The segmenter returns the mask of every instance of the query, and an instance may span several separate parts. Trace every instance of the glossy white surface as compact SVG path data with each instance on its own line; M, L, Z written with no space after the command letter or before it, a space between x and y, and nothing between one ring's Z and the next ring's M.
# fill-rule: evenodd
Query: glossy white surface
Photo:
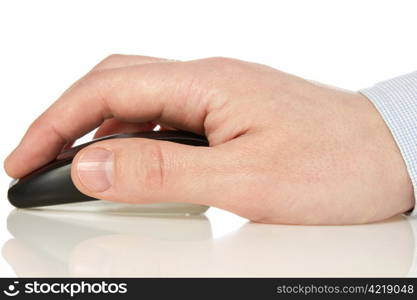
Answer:
M3 244L2 255L17 276L111 276L157 277L200 276L376 276L408 276L414 262L415 238L409 221L401 217L375 224L352 226L292 226L255 224L221 211L213 209L204 216L144 216L47 211L33 211L15 210L8 216L8 229L13 237ZM226 217L228 226L220 228L215 224L223 224Z
M65 2L50 0L36 1L0 1L1 46L0 51L0 125L1 135L0 162L16 146L32 121L39 115L74 82L105 57L113 53L135 54L185 60L221 55L262 63L293 74L327 84L354 90L370 86L379 81L416 70L417 41L415 37L417 2L412 0L362 1L303 0L283 1L161 1L74 0ZM100 213L14 212L6 197L10 179L0 171L0 247L0 276L203 276L408 276L416 253L414 228L416 222L399 217L377 224L336 227L310 227L252 224L231 214L210 208L205 217L162 218L158 217L108 216Z

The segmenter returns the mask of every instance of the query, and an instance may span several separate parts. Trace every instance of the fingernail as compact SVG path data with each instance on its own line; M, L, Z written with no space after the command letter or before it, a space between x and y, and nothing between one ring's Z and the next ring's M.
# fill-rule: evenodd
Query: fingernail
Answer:
M78 176L81 182L89 189L93 192L102 192L110 188L113 182L113 154L111 151L101 148L92 148L84 152L78 160L77 169Z

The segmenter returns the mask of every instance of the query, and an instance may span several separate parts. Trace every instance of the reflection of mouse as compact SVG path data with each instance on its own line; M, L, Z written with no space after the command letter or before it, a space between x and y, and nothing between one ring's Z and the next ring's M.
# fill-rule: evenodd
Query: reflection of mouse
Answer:
M136 251L139 255L143 253L140 248L143 247L149 249L154 248L151 259L155 259L156 266L166 255L165 250L174 247L182 252L200 250L202 244L210 244L212 239L212 232L209 220L205 215L196 215L190 216L178 215L160 216L150 215L134 216L102 213L98 214L73 212L69 211L47 211L14 209L7 218L7 229L14 238L7 241L2 248L2 255L14 270L18 277L69 277L79 275L82 268L78 269L80 257L78 253L90 245L105 240L104 244L97 245L96 252L107 251L114 240L124 240L121 246L132 250L128 252ZM138 271L129 267L130 263L123 266L119 263L113 264L114 260L104 260L99 263L107 269L110 263L121 271L126 276ZM123 257L128 261L133 258L127 257L123 252ZM87 259L86 255L80 255Z
M168 141L195 146L208 146L208 142L205 137L182 131L153 131L149 132L122 134L118 134L105 137L74 147L61 153L54 161L24 177L11 183L8 193L8 199L13 206L21 208L27 208L88 201L97 200L81 193L74 185L71 178L71 164L74 157L78 151L87 146L98 141L117 138L145 138ZM204 211L208 208L204 206Z

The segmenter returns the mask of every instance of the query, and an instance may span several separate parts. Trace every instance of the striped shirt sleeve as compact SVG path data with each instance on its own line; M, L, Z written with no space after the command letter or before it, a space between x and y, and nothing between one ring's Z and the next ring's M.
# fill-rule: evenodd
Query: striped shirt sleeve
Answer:
M359 91L368 98L374 105L384 119L394 138L400 150L408 171L414 190L414 199L417 200L417 71L412 73L379 83L372 87L361 90ZM407 214L417 217L417 209L415 205L413 210Z

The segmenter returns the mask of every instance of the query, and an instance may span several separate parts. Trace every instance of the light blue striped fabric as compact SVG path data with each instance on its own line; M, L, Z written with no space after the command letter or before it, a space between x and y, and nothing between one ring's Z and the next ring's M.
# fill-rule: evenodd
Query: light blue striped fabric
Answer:
M417 201L417 71L412 73L399 77L379 83L370 88L360 90L375 106L382 116L390 130L401 152L409 173L414 189L414 197ZM417 206L409 213L413 216L417 216Z

